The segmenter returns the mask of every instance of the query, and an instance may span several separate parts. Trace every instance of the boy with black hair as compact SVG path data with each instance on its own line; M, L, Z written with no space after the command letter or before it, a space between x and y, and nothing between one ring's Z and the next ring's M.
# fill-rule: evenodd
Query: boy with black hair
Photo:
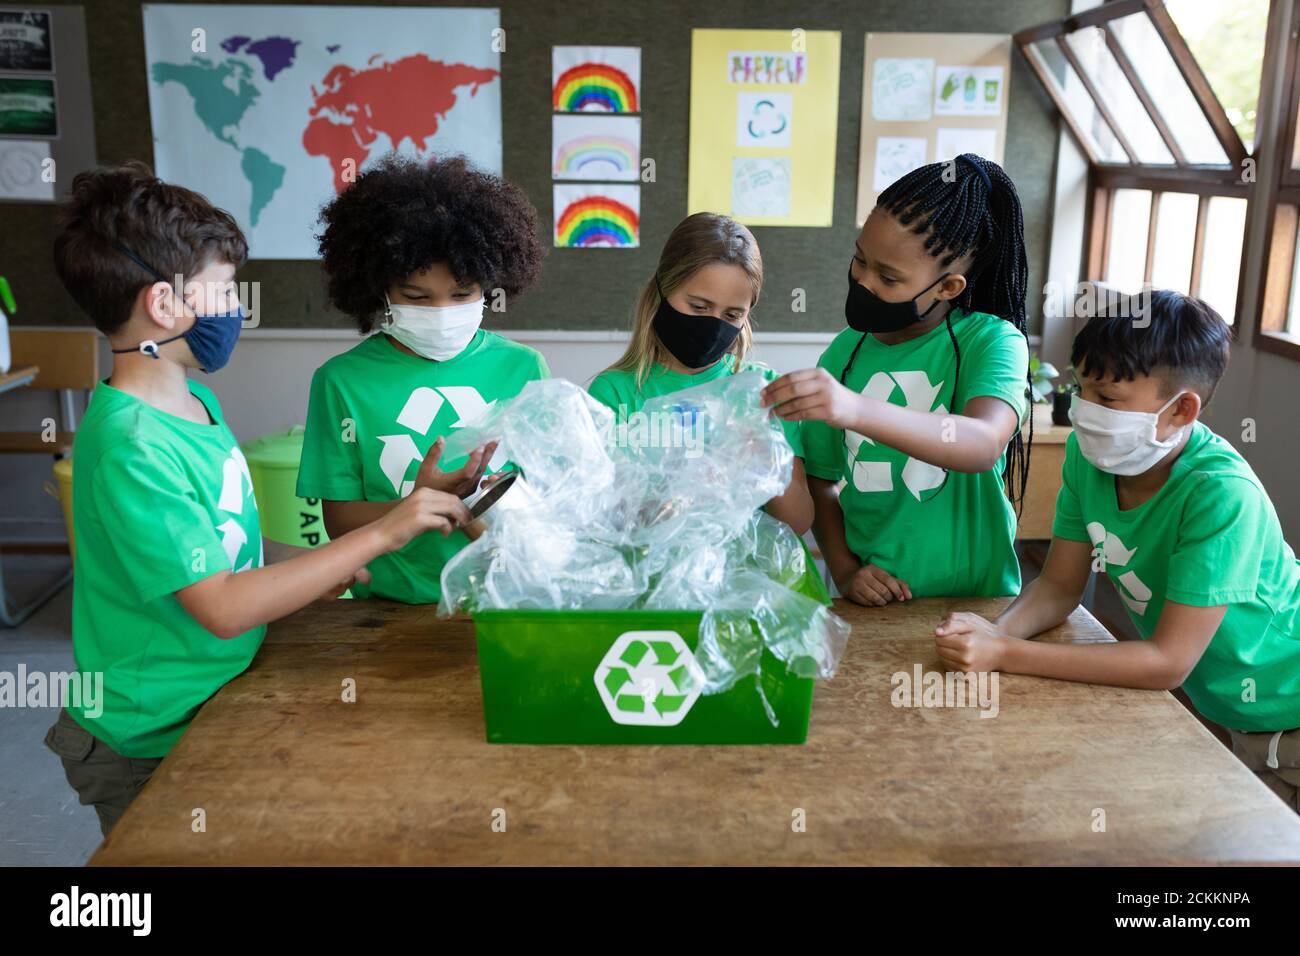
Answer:
M74 444L73 518L76 535L72 631L78 671L103 675L102 703L65 708L46 737L83 804L94 805L106 835L208 698L248 667L263 638L266 624L369 577L364 565L431 529L447 534L471 517L458 497L426 488L383 517L300 557L264 567L258 516L247 465L210 389L186 377L191 368L212 372L227 363L244 319L232 277L248 256L246 242L232 217L195 192L160 181L141 163L80 173L64 208L54 248L55 269L71 295L110 341L115 358L111 376L96 387Z
M1222 318L1204 303L1172 291L1153 292L1147 316L1098 315L1075 338L1071 359L1081 391L1075 396L1050 549L1043 571L995 621L965 611L948 615L935 631L940 659L964 671L1001 671L1136 688L1169 689L1182 686L1201 715L1230 729L1234 752L1292 807L1300 811L1300 565L1283 537L1277 514L1263 486L1238 451L1198 420L1227 365L1230 332ZM1108 573L1143 641L1088 645L1052 644L1024 640L1061 623L1075 609L1093 570Z

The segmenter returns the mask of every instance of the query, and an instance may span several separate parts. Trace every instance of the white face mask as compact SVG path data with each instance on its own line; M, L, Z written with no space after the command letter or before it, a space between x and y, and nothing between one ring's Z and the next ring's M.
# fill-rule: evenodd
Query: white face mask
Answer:
M391 303L385 293L386 309L381 329L395 339L425 358L437 361L446 361L461 353L473 338L481 325L485 304L484 297L472 302L444 307L417 306Z
M1182 440L1186 426L1180 427L1164 441L1157 440L1159 415L1174 404L1186 392L1179 392L1155 413L1114 409L1084 400L1078 393L1073 394L1069 416L1081 454L1099 470L1116 475L1129 476L1140 474L1150 469Z

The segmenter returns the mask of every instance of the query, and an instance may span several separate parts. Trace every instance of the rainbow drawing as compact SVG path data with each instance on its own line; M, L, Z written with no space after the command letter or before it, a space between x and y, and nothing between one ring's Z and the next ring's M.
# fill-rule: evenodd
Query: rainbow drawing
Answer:
M589 188L556 186L555 191L555 246L566 248L588 248L597 247L634 248L639 245L639 187L604 187L597 192Z
M638 147L627 138L594 135L580 137L557 145L553 171L556 178L583 178L614 179L629 178L627 174L634 174L638 165Z
M577 112L590 111L614 113L635 113L639 110L636 87L629 76L619 68L606 64L587 62L573 67L563 72L553 86L553 109L562 112Z

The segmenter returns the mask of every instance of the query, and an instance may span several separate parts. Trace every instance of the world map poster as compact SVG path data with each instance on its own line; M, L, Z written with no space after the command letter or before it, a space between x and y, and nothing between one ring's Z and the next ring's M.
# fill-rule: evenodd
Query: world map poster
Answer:
M495 9L149 4L142 7L155 171L161 178L198 190L234 216L250 241L250 257L260 259L315 259L318 210L370 166L391 151L426 160L461 152L487 171L501 173L502 159L499 11Z

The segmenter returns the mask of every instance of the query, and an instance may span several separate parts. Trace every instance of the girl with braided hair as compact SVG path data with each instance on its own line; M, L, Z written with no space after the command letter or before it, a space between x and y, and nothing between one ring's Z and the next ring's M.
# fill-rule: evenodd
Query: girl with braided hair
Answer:
M845 597L870 607L921 596L1018 594L1021 580L1014 548L1016 515L1009 498L1021 499L1028 473L1028 446L1019 433L1028 418L1028 353L1025 306L1027 274L1021 207L1014 185L999 165L971 153L951 161L919 167L884 190L855 242L845 312L848 327L833 340L815 368L791 372L766 387L763 400L784 420L802 422L806 475L815 506L813 529L834 582Z

